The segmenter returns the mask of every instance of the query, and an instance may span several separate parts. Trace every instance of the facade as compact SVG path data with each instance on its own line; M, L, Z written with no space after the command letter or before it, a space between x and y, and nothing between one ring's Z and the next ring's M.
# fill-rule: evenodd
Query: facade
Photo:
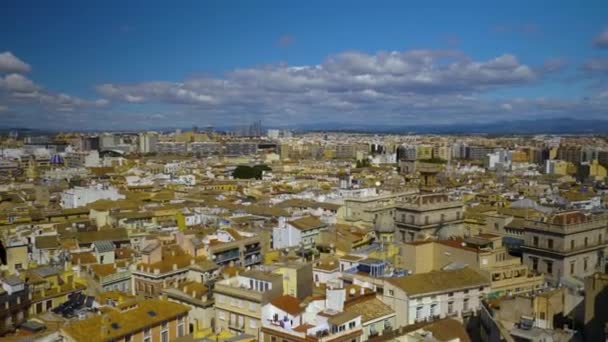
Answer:
M606 238L607 232L608 217L604 214L588 214L575 210L561 212L543 217L539 219L527 220L524 227L524 243L522 247L524 263L532 270L544 273L548 282L554 285L561 283L564 277L572 277L581 279L603 269L605 262L605 250L608 245Z
M526 265L522 264L520 258L511 256L502 244L502 238L496 235L486 234L481 234L476 236L460 239L441 240L406 243L401 249L401 266L411 272L417 274L438 271L445 268L467 265L478 270L491 280L491 291L487 294L491 297L510 296L535 291L544 287L545 280L542 274L530 271Z
M215 142L194 142L189 145L191 153L197 156L209 156L219 154L222 152L222 144Z
M445 237L462 234L464 218L463 211L463 202L450 199L447 194L431 193L433 194L421 194L413 196L395 205L395 221L397 234L399 235L396 240L405 242L414 241L424 236L440 236Z
M396 278L387 278L380 299L394 310L396 314L396 326L400 327L424 321L456 316L468 316L479 310L482 300L490 292L490 281L484 276L471 268L466 267L458 270L440 271L417 274Z
M157 151L158 153L163 154L183 154L187 153L187 143L185 142L173 142L159 141L156 145Z
M163 294L169 301L178 303L191 307L188 313L189 323L187 333L194 333L208 329L213 327L215 315L214 302L209 291L207 286L200 282L195 281L191 281L182 284L180 288L168 288L163 290Z
M245 333L254 336L259 337L262 324L262 307L267 304L273 299L282 295L283 291L283 280L281 275L266 272L251 270L227 279L216 282L214 291L215 307L215 331L228 330L239 333Z
M312 216L307 216L290 221L286 221L284 218L280 218L278 226L273 229L273 249L280 249L296 247L301 247L304 249L310 249L315 245L317 237L320 232L327 229L327 225L316 217Z
M153 153L157 151L158 134L154 132L145 132L139 134L138 147L139 153L147 154L148 153Z
M102 199L115 201L121 199L125 199L124 195L120 194L116 188L109 186L93 186L91 187L77 187L66 190L61 193L61 204L63 208L75 208L85 206L88 204Z
M238 156L253 155L257 153L257 143L249 142L229 142L224 144L224 150L225 155L232 156Z

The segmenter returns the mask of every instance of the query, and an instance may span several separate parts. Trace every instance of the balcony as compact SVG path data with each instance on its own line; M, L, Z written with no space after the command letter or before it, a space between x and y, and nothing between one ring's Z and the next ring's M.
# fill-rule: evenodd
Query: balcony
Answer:
M229 252L220 254L216 254L214 259L212 260L216 263L223 263L234 260L239 259L240 259L240 253L237 251L231 251Z

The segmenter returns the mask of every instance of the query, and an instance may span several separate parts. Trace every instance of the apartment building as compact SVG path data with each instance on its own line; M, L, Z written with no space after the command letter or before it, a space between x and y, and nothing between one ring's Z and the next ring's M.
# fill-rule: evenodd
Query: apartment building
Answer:
M194 142L189 145L191 153L197 156L207 156L220 154L222 151L222 145L217 142Z
M273 249L281 249L295 247L301 247L307 250L311 249L315 244L320 231L327 230L327 225L318 218L314 216L305 216L287 222L282 216L279 220L278 226L273 229Z
M257 153L257 147L258 147L257 143L251 142L228 142L224 144L224 151L225 155L232 156L238 156L253 155Z
M463 202L451 199L447 194L439 193L429 193L411 196L403 201L396 203L395 208L395 219L396 229L399 235L396 239L404 242L415 241L421 237L430 236L446 236L461 235L464 227Z
M161 154L185 154L187 151L187 143L183 142L173 142L159 141L156 145L156 151Z
M133 285L132 289L134 294L142 295L148 297L156 297L162 294L162 289L173 287L179 287L186 282L190 266L195 264L195 258L184 252L178 245L162 246L160 242L155 241L150 243L141 251L142 259L131 272L133 280Z
M548 282L554 285L560 284L563 277L572 277L580 279L602 270L605 263L605 251L608 244L606 237L608 233L608 216L604 214L596 214L586 213L576 210L564 211L544 216L538 219L525 220L524 229L524 244L522 248L524 263L534 271L538 271L544 273Z
M384 282L384 288L379 298L396 312L396 326L401 327L419 322L454 316L468 316L479 310L482 301L489 292L491 283L488 278L472 268L467 267L459 269L415 274L403 277L393 278L387 278Z
M148 299L141 301L129 301L112 306L105 306L101 314L96 314L86 319L71 322L66 326L60 328L60 336L67 342L92 341L90 342L133 341L153 342L158 341L165 342L172 341L187 334L189 306L160 299Z
M467 265L476 269L490 279L491 285L490 297L511 296L517 294L532 292L544 286L544 276L537 272L530 271L526 265L522 264L521 259L509 255L506 248L502 244L502 236L490 234L480 234L472 237L444 240L411 242L403 245L400 252L402 261L400 266L415 274L431 272L461 265Z
M313 302L305 306L297 298L289 296L282 296L277 298L263 307L263 338L259 341L270 342L282 341L313 342L356 342L361 341L362 332L361 319L361 313L349 311L343 311L345 293L344 289L338 289L334 291L328 291L328 298L327 303L319 303ZM330 304L333 299L335 305Z
M229 278L216 282L214 291L215 303L215 330L218 332L222 330L228 330L239 333L245 333L260 338L260 333L262 313L262 307L268 303L273 299L282 295L283 291L283 275L256 270L250 270Z

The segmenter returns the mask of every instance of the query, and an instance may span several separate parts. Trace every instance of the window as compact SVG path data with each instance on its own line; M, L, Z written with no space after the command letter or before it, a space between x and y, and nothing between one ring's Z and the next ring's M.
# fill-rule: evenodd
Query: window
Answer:
M353 321L351 322L349 322L349 329L354 329L356 325L357 324Z
M461 212L457 212L457 216L456 214L457 218L457 220L460 220L461 214Z
M453 297L454 293L453 292L449 292L448 295L449 297Z
M390 289L389 289L388 293L389 291L389 296L394 296L394 290Z
M539 314L539 318L542 320L546 319L545 318L545 312L540 312Z
M575 247L575 241L574 239L570 241L570 248L572 251Z
M438 305L436 304L432 304L431 307L431 316L438 316L439 314Z
M465 298L463 302L463 311L468 311L469 309L469 299L467 298Z
M469 293L469 290L467 289L463 291L465 292L464 293L465 295Z
M416 320L421 320L423 317L423 308L422 306L418 306L416 309Z
M548 249L553 249L553 239L548 239L547 241L547 245Z
M532 270L537 271L538 271L538 258L534 257L530 257L530 258L532 265Z
M133 341L132 336L133 335L126 335L124 341L127 342L131 342Z
M533 239L533 246L538 247L539 242L539 238L536 236L534 236Z
M575 273L575 263L574 261L570 263L570 273L571 275Z
M452 314L454 312L453 303L455 302L451 301L449 302L448 303L448 314Z
M169 334L168 330L163 330L165 331L161 331L161 342L169 342Z
M584 246L587 247L588 245L588 237L585 237L584 240Z
M495 222L494 225L495 230L498 231L499 229L499 224Z
M47 300L46 303L46 310L48 311L52 309L52 300Z
M429 217L427 216L425 216L425 224L428 225L429 223Z
M22 264L20 263L16 263L14 267L15 267L16 270L21 270L22 268Z
M551 261L545 261L546 265L546 269L547 273L552 274L553 262Z
M143 341L146 342L150 342L152 341L151 334L151 329L149 328L145 328L144 331L144 337Z
M184 336L185 332L185 317L183 316L178 319L177 332L177 337L181 337Z
M440 218L441 220L442 223L445 219L445 214L441 214Z
M583 267L584 271L587 271L588 267L588 257L585 257L583 260Z

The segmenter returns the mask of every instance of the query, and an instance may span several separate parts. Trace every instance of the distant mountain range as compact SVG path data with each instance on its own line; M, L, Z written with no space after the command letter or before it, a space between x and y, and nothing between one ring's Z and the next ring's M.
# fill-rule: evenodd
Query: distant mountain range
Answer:
M322 131L331 132L391 133L395 134L399 133L404 134L410 133L427 134L484 134L499 135L522 134L608 134L608 120L592 120L565 118L557 118L553 119L505 121L490 123L469 123L413 125L401 124L353 124L341 122L331 122L276 126L264 126L264 129L274 128L294 130L298 132L318 132ZM52 131L26 128L0 128L0 134L5 134L11 131L17 131L23 135L36 135L52 133ZM153 130L168 132L176 129L171 127L159 127ZM235 127L225 126L216 126L216 130L229 131ZM94 132L93 128L85 131ZM182 130L190 130L190 126ZM131 129L123 131L136 131Z
M369 125L332 123L300 125L294 128L305 131L333 131L381 133L395 133L462 134L582 134L608 134L608 120L580 120L568 118L559 118L556 119L505 121L479 124L471 123L412 125Z

